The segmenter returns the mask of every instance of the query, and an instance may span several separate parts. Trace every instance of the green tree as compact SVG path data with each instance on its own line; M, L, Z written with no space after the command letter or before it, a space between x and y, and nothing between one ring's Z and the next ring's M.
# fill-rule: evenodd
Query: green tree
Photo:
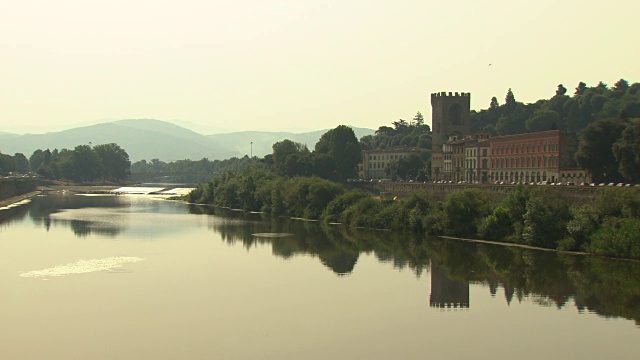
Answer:
M586 83L582 82L579 82L578 86L575 89L574 96L583 95L587 89L587 87Z
M12 156L0 153L0 174L5 175L16 170L16 163L13 157Z
M517 105L516 102L515 97L513 93L511 88L509 88L505 98L505 109L508 113L509 112L515 111Z
M455 236L475 236L477 233L477 225L491 212L486 194L477 189L466 189L459 193L454 193L448 196L443 206L443 211L445 219L445 227L447 234Z
M89 145L77 145L74 149L71 155L71 158L73 170L73 180L83 182L93 181L99 177L101 166L99 157L97 155Z
M13 157L15 161L16 165L16 171L19 172L26 173L30 171L29 165L29 161L23 153L15 153Z
M422 114L418 111L416 115L415 115L413 119L415 126L420 126L424 125L424 118Z
M315 147L315 152L319 154L326 154L333 161L334 167L334 173L332 178L338 181L344 181L349 178L355 178L357 173L356 167L361 160L361 152L360 145L353 130L349 127L344 125L339 126L327 132L320 138Z
M43 152L41 149L36 149L32 154L29 159L30 166L32 171L38 172L40 168L44 161L44 157Z
M128 153L118 145L114 143L107 144L96 145L93 149L99 159L98 161L101 166L101 172L103 179L108 179L117 181L126 179L129 177L131 164Z
M614 90L623 92L623 93L627 91L628 90L630 86L628 81L624 79L619 79L614 85Z
M526 121L526 126L528 131L532 132L536 132L550 130L555 128L557 129L560 124L562 120L560 116L556 111L550 110L542 110L537 112L534 116Z
M613 145L621 136L627 125L625 121L618 119L604 119L592 123L586 127L581 137L575 159L579 166L589 171L592 175L594 182L609 181L614 181L620 178L618 171L618 163L613 153Z
M567 90L563 85L564 84L560 84L557 86L556 95L557 96L562 96L566 94Z
M567 223L569 220L569 208L566 202L551 196L541 196L532 196L526 204L526 212L524 215L523 239L526 244L536 246L547 248L556 248L559 241L567 235Z
M491 101L489 107L490 110L497 110L499 108L499 104L497 99L495 96L491 98Z
M613 153L619 165L619 173L626 179L631 182L640 182L640 119L636 119L631 125L627 126L621 134L621 138L614 143L613 148Z
M277 172L282 175L292 176L304 174L297 165L304 155L310 154L306 145L286 139L282 141L274 143L272 147L273 151L273 161Z

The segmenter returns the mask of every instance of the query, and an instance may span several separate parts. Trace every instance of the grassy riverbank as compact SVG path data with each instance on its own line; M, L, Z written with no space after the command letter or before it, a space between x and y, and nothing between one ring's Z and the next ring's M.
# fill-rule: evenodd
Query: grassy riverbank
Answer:
M520 186L502 199L482 189L467 189L461 192L449 194L444 200L436 193L418 192L405 199L381 200L361 191L348 189L342 185L322 179L301 177L285 178L266 172L248 171L242 174L227 174L197 188L184 199L190 202L263 212L275 215L319 220L329 223L338 222L350 227L359 227L493 241L550 249L588 253L619 258L640 259L640 192L635 189L617 188L604 190L588 201L578 201L561 189L539 189Z

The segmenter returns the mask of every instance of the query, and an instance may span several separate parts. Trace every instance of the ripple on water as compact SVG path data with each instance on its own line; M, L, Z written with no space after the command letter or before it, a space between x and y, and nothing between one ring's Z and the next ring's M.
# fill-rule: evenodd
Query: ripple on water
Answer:
M34 278L40 278L57 277L77 274L81 274L102 271L108 271L117 269L128 263L136 263L145 260L144 258L136 257L107 257L109 258L97 259L92 259L88 260L82 259L76 262L45 269L41 270L35 270L20 274L21 277Z

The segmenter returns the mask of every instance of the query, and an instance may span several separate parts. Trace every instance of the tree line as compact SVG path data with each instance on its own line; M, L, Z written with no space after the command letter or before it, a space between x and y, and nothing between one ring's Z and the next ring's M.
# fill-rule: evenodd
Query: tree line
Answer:
M200 185L185 198L188 202L264 212L274 215L319 220L329 223L339 222L351 227L398 230L426 234L485 239L560 250L578 250L606 256L640 259L640 193L634 189L616 188L597 192L595 203L583 204L569 199L563 189L518 187L501 201L496 200L493 194L477 189L468 189L452 194L441 200L435 199L433 194L416 192L407 199L385 200L376 199L361 190L350 190L338 183L316 177L284 177L265 170L255 171L248 169L241 173L229 173Z
M0 172L36 173L47 179L64 179L79 182L90 182L98 180L107 181L122 181L129 178L131 164L127 152L115 143L92 146L88 145L79 145L71 150L64 148L60 150L40 149L34 151L28 159L23 153L17 153L12 156L0 154Z
M485 131L498 135L507 135L556 129L567 132L579 132L595 121L608 118L618 118L623 119L640 118L640 83L629 84L628 80L620 79L611 87L601 81L595 86L589 87L583 82L579 83L571 96L567 95L568 89L562 84L558 85L554 95L548 99L542 99L530 104L525 104L516 100L513 90L509 89L502 105L498 101L496 97L492 98L488 108L478 111L472 111L470 116L472 131Z

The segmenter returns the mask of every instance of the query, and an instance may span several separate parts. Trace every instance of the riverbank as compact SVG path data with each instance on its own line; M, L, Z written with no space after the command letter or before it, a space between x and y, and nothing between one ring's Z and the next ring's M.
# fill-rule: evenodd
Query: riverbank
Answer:
M41 191L34 191L20 195L0 200L0 207L5 207L10 205L30 198L38 195L41 194Z
M121 186L115 186L85 185L46 185L42 186L39 186L38 189L44 192L60 191L64 191L73 193L84 194L108 194L113 190L118 188Z

